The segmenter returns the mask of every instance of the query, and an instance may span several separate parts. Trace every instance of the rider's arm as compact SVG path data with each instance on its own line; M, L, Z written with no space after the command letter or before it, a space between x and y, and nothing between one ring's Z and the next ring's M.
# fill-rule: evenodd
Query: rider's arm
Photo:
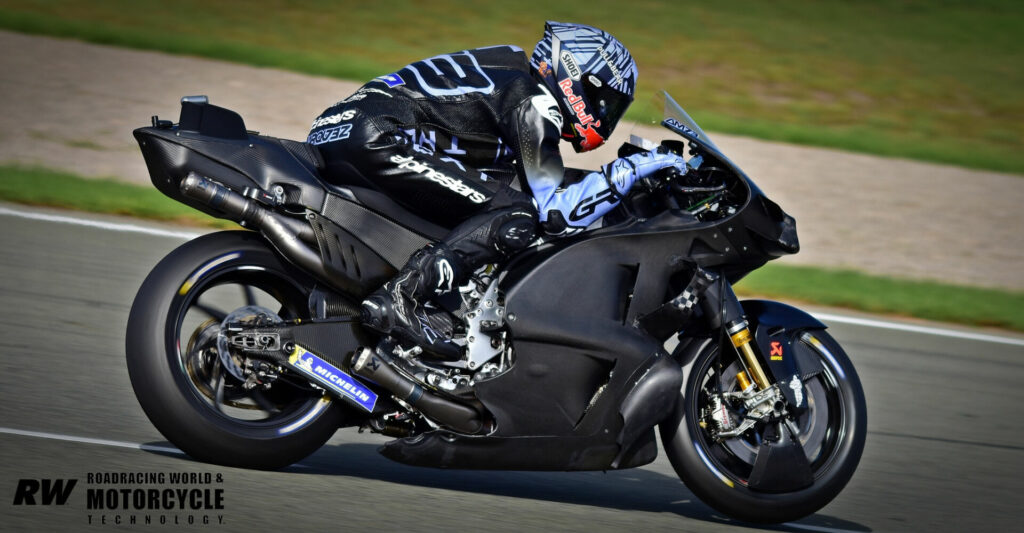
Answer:
M602 167L600 171L591 172L575 183L563 185L565 171L559 150L561 119L556 102L546 91L525 102L516 109L514 123L520 170L525 177L537 208L542 226L547 233L557 234L581 230L597 220L617 205L621 197L628 192L635 182L665 167L674 166L685 171L685 161L676 155L645 152L616 160Z

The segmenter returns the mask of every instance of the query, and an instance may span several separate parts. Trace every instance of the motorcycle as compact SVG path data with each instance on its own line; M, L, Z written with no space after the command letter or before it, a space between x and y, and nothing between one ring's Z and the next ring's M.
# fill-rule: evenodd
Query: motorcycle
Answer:
M830 502L850 480L862 454L867 429L864 394L852 363L821 322L799 309L774 301L738 299L731 286L769 260L799 251L795 222L728 159L677 103L664 93L668 139L656 146L638 140L622 145L620 156L647 149L671 151L688 158L687 172L666 174L618 199L609 192L588 203L620 200L598 228L554 240L541 240L503 265L482 267L460 289L425 306L424 322L465 349L460 361L435 361L361 326L358 302L389 279L414 251L447 233L372 189L328 184L317 173L324 163L313 145L248 132L240 115L197 97L184 97L178 124L157 118L134 132L155 186L167 196L214 216L236 222L248 230L214 232L185 243L161 261L142 284L129 315L126 340L127 364L135 394L150 420L168 440L199 461L271 470L297 462L322 446L338 429L356 427L395 438L379 449L386 458L410 465L444 468L508 470L602 470L632 468L653 462L658 452L655 427L676 474L698 498L729 516L758 523L788 522L814 512Z

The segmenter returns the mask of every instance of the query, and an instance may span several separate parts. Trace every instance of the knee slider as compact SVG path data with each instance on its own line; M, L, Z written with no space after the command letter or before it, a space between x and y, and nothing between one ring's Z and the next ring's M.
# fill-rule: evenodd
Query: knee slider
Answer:
M499 226L497 234L497 243L502 250L507 253L521 250L525 248L537 238L536 228L537 224L532 214L524 212L512 213L511 219L505 221Z

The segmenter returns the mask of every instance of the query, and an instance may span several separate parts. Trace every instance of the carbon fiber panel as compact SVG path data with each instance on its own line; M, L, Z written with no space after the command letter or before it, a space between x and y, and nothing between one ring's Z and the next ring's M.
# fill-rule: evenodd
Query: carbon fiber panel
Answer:
M396 268L351 233L340 227L327 218L312 215L309 220L317 240L325 268L339 280L349 282L339 288L357 297L362 297L383 284L396 273Z
M424 237L358 204L346 200L333 194L327 194L321 212L324 216L354 235L392 265L397 268L404 264L415 251L427 245L430 241Z

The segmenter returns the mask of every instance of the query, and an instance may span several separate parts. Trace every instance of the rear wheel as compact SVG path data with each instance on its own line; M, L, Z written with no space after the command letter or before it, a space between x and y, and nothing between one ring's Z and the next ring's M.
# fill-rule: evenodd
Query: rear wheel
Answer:
M346 420L349 410L295 374L235 357L221 356L227 351L217 349L223 322L251 320L258 316L270 321L308 317L309 279L276 256L254 232L221 232L200 237L179 247L158 264L140 288L129 317L126 344L128 371L137 397L150 420L167 439L196 459L220 464L252 468L279 468L294 463L318 449Z
M858 464L864 446L866 431L866 408L862 388L851 363L841 347L825 331L815 330L798 334L792 347L821 368L802 379L807 409L787 424L760 424L738 436L719 440L714 438L709 421L702 417L705 409L719 393L739 392L740 388L735 377L742 367L732 354L723 356L719 370L716 343L707 340L685 370L687 378L673 417L660 427L663 442L674 469L690 489L707 504L731 516L751 522L778 523L797 519L815 512L833 499L849 481ZM782 491L752 488L750 481L763 440L773 432L784 431L799 444L814 481L800 490Z

